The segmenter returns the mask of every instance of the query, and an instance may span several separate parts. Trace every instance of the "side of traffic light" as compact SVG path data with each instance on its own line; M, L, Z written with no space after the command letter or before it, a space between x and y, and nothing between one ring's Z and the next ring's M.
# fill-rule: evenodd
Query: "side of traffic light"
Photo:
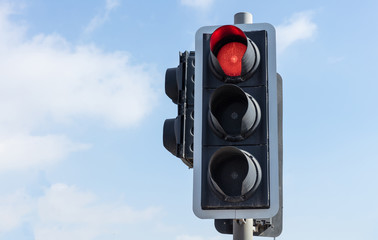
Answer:
M278 103L277 94L277 79L275 55L275 30L270 24L241 24L235 26L231 25L203 27L196 32L196 82L195 86L194 157L194 182L193 209L196 215L201 218L226 219L249 218L268 218L273 216L278 212L279 204L279 185L278 134L279 128L277 107Z
M189 52L185 51L184 53L180 53L180 62L177 68L170 68L166 70L165 81L165 91L167 95L172 101L173 103L177 104L177 117L175 118L165 120L163 130L163 144L166 149L174 155L182 160L184 164L191 168L193 167L193 137L194 131L193 127L194 115L194 67L195 56L194 52Z

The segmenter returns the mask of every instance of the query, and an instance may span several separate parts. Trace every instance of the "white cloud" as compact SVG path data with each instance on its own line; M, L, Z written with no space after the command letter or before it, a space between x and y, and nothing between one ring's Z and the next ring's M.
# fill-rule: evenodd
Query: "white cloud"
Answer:
M14 193L4 196L0 196L0 234L5 232L10 231L18 227L22 222L26 221L27 217L32 211L32 203L30 197L22 191L18 191Z
M140 211L135 210L123 204L117 203L113 203L110 205L106 205L96 204L96 197L93 193L80 191L77 187L64 184L55 184L45 191L45 195L38 202L38 212L41 222L46 223L57 223L62 224L66 223L70 224L75 223L91 224L96 225L100 224L104 225L108 225L120 223L130 223L151 220L155 215L159 213L159 208L150 208Z
M38 166L49 165L64 158L68 153L89 148L89 145L72 143L67 137L56 135L39 136L21 135L14 135L2 140L0 138L0 172L9 170L20 169Z
M86 27L84 31L84 34L89 34L93 32L96 29L100 27L107 21L112 10L119 6L119 4L120 4L118 0L106 0L106 3L104 11L101 13L92 18L88 25Z
M289 20L282 24L276 27L277 37L277 53L281 53L294 43L300 40L312 39L315 34L317 29L317 25L312 21L312 17L313 13L311 12L301 12L293 15Z
M181 0L181 4L183 4L183 5L199 9L206 9L212 5L214 1L215 0Z
M63 158L71 152L87 149L89 145L74 141L61 134L47 133L43 135L35 134L38 129L46 132L45 124L50 127L59 124L68 124L73 122L77 119L97 119L111 126L124 128L137 125L152 109L156 94L151 85L152 75L146 66L130 64L129 55L124 52L105 52L93 45L74 45L58 34L39 34L30 38L26 37L26 27L11 21L9 16L14 12L10 4L0 4L0 137L0 170L21 169L27 169L34 166L44 166L55 162ZM117 6L118 2L108 0L106 9L109 11Z
M81 191L74 186L68 186L64 184L55 184L45 191L45 195L38 200L38 222L35 227L35 238L40 240L61 239L83 240L96 239L100 236L109 235L122 229L131 224L144 222L153 220L160 212L160 208L152 207L138 211L122 203L99 204L97 198L93 193Z
M0 196L0 232L3 233L11 231L24 224L32 226L34 234L34 239L45 240L64 240L68 239L73 240L83 240L98 239L99 237L110 236L115 232L124 233L124 229L133 225L148 222L152 223L161 212L160 208L152 207L140 210L136 210L122 202L113 202L101 203L97 196L90 192L82 191L74 186L69 186L65 184L55 184L45 190L44 196L34 198L29 196L22 191L18 191L13 194L5 196Z

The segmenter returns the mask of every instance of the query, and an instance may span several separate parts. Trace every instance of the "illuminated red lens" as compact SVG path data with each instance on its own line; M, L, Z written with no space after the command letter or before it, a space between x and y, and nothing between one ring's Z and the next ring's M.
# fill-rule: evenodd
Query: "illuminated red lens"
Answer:
M241 43L237 42L232 42L225 44L219 51L217 57L219 63L221 67L225 74L232 77L241 75L242 67L242 59L245 52L247 48L247 46Z

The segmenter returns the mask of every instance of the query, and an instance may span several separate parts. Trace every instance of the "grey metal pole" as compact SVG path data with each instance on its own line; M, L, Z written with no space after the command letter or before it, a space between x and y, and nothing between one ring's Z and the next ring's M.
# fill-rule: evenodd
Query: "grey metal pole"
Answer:
M251 13L245 12L239 12L234 15L234 24L252 24L253 22L253 17Z
M236 219L234 220L233 221L233 240L252 240L253 238L253 230L254 228L253 223L253 219ZM253 22L253 17L251 13L245 12L239 12L234 15L234 24L252 24Z
M233 220L233 240L252 240L253 238L253 219L240 219L236 220Z

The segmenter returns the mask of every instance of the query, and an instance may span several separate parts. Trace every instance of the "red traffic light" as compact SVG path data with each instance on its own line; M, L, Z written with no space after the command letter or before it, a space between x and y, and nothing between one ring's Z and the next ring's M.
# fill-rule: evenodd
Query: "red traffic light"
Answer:
M215 30L211 37L210 42L210 50L215 54L218 61L224 73L228 76L240 76L242 67L242 58L247 48L246 41L246 37L242 31L238 28L231 25L226 25Z
M225 45L219 50L217 58L221 67L226 75L233 77L242 75L241 74L242 58L244 54L247 47L243 44L238 42L232 42Z
M256 45L246 36L242 30L232 25L225 25L215 30L211 36L210 41L210 66L216 76L223 81L237 83L235 82L240 82L251 76L258 66L260 59L259 51Z

